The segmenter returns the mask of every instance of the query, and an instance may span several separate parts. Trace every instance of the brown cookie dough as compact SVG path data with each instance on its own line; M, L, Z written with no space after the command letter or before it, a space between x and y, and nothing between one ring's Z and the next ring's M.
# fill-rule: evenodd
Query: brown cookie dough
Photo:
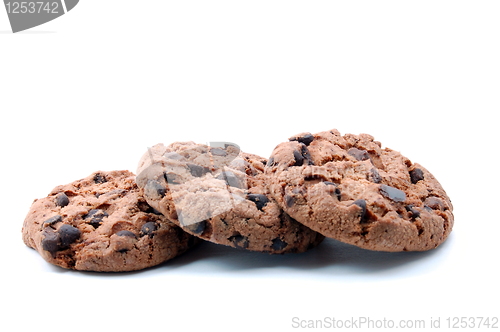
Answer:
M196 243L196 239L183 231L147 204L135 182L135 175L127 171L112 171L110 172L97 172L81 180L54 188L48 197L36 200L32 205L23 225L22 234L26 245L37 250L46 261L64 268L77 270L111 272L138 270L157 265L181 254Z
M188 142L178 142L167 146L159 144L148 150L139 163L137 182L149 204L169 218L187 232L214 243L255 251L275 253L303 252L319 244L324 237L290 218L271 197L266 185L268 180L263 171L267 159L250 154L240 152L238 147L230 144L220 147L214 147Z
M421 251L435 248L444 241L452 230L453 223L452 204L442 187L432 174L419 164L415 164L399 153L388 148L383 148L372 136L365 134L357 135L347 134L343 136L336 130L332 130L315 134L303 133L290 138L288 142L279 144L273 152L266 166L266 173L272 181L270 188L274 198L287 213L298 221L326 236L367 249L385 251Z

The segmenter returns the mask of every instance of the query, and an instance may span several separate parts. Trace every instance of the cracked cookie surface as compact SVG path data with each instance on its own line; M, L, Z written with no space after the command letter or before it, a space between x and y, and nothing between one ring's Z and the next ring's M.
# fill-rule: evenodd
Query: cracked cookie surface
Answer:
M182 253L195 244L197 239L186 233L147 204L135 182L135 175L127 171L113 171L109 172L96 172L84 179L54 188L47 197L35 200L24 222L22 232L24 244L38 251L43 258L50 263L69 269L106 272L135 271L160 264Z
M267 188L268 179L263 171L267 159L251 154L240 152L238 147L229 144L222 147L213 147L191 142L177 142L169 145L158 144L148 150L139 163L136 182L144 190L144 194L149 204L169 218L187 232L208 241L237 248L278 254L305 251L317 245L324 239L322 235L297 222L283 211L271 196Z
M421 165L412 162L398 152L385 148L371 136L366 134L357 135L347 134L342 136L336 129L315 134L304 133L291 137L288 142L281 143L274 150L266 166L266 173L271 180L270 189L275 199L286 212L298 221L326 236L367 249L383 251L421 251L435 248L444 241L452 230L454 220L451 201L435 177Z

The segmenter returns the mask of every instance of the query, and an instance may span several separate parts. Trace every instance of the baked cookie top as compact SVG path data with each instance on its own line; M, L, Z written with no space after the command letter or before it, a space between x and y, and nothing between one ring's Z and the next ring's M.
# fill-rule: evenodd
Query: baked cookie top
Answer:
M266 159L252 154L240 152L238 147L232 144L216 147L208 146L191 142L177 142L167 146L158 144L148 150L139 163L136 182L143 190L148 203L180 226L187 232L208 241L229 246L255 251L275 253L302 252L319 244L324 237L290 218L278 205L271 196L266 185L269 181L264 173Z
M315 134L304 133L291 137L288 142L281 143L274 150L266 166L266 173L271 181L270 189L274 198L291 217L326 236L367 249L385 251L419 251L435 248L447 238L453 226L452 204L448 196L434 176L421 165L413 163L398 152L384 147L371 136L367 134L355 135L351 134L341 135L336 129Z
M53 264L69 269L92 271L113 272L138 270L157 265L180 254L196 243L195 238L184 232L147 204L135 182L135 175L128 171L112 171L110 172L96 172L85 178L53 189L47 197L34 201L24 222L22 233L26 245L37 250L44 259Z

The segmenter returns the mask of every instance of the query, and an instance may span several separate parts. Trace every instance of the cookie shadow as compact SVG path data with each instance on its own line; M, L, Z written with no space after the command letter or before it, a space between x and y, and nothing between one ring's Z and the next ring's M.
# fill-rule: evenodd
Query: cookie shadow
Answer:
M431 265L435 265L438 257L447 250L450 240L435 249L422 252L382 252L366 250L331 239L326 239L319 246L304 253L276 255L240 250L207 242L202 243L190 252L160 266L164 272L174 269L183 269L187 271L195 270L199 273L211 274L219 272L230 273L261 273L268 274L279 269L308 274L329 276L336 275L364 275L372 273L390 273L413 266L412 270L418 270L423 273Z

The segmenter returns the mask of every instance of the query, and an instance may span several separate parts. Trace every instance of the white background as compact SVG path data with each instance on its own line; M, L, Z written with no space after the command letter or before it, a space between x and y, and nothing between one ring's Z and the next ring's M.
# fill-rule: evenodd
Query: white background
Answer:
M22 33L12 34L5 10L0 6L0 78L2 206L0 331L172 331L209 329L213 331L294 331L294 317L300 320L347 319L363 317L396 321L422 319L430 329L430 319L440 318L443 331L448 316L499 316L498 238L500 218L498 207L498 112L500 108L500 4L496 1L214 1L176 1L82 0L72 11L58 19ZM268 156L276 144L301 131L316 132L336 128L345 133L370 133L385 146L395 149L435 174L451 198L455 208L455 227L449 239L438 249L423 253L380 253L361 250L329 240L305 254L277 256L244 252L207 243L160 267L134 273L116 274L83 273L51 267L21 241L21 225L33 199L46 196L53 187L80 179L97 170L128 169L132 171L148 146L182 140L235 142L245 151Z

